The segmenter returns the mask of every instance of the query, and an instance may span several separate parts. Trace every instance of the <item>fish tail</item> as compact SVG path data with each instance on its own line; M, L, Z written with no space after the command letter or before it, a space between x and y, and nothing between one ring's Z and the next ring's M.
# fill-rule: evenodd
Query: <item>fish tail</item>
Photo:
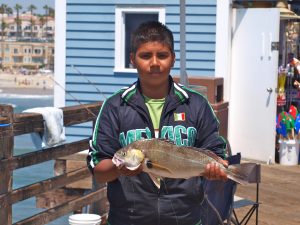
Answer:
M229 165L228 170L228 178L234 181L243 185L249 184L252 179L253 181L253 177L256 176L256 164L254 163L241 163L243 164L239 164Z

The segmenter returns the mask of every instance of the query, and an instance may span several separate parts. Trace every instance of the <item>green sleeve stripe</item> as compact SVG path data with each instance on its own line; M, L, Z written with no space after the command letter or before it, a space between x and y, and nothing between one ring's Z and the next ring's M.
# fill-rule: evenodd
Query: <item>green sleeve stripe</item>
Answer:
M98 130L100 118L103 108L109 99L114 96L125 90L122 89L120 90L115 93L110 97L104 101L102 105L99 113L97 117L96 122L94 129L92 140L92 145L93 143L94 148L98 148L96 146L96 142L98 135Z

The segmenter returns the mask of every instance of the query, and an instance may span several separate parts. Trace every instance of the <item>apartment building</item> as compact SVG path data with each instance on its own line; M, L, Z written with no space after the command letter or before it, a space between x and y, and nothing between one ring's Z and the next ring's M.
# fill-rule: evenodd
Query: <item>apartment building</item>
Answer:
M54 42L36 42L2 41L0 45L0 64L4 68L11 69L24 67L30 69L37 69L43 67L53 70L54 66Z
M16 15L8 15L6 14L0 15L0 24L5 23L5 29L1 29L0 34L0 67L4 69L24 68L33 69L37 69L43 67L53 70L54 66L54 47L55 25L54 18L47 16L40 16L32 15L28 12L20 15L18 20Z

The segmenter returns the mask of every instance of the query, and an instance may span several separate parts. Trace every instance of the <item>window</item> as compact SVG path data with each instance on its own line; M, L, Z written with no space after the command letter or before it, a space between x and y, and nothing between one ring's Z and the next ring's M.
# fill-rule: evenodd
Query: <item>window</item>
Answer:
M16 63L21 63L22 61L22 57L13 57L13 62Z
M34 54L41 54L42 52L42 50L40 49L34 49Z
M130 36L133 31L142 23L151 20L156 20L165 23L165 9L161 7L153 7L149 8L144 7L144 8L137 7L133 8L117 7L115 14L116 18L115 29L115 67L114 72L129 72L131 73L136 71L130 64L130 59L129 55L130 49Z
M41 65L44 61L44 58L40 57L34 57L36 58L32 58L32 62L35 63L41 63Z
M28 54L29 53L30 54L31 53L31 49L29 48L24 48L24 53Z

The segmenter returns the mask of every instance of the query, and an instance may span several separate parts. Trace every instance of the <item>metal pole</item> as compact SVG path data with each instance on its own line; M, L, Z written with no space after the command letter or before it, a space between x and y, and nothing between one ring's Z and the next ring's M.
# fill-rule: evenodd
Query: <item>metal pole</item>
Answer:
M180 0L180 83L186 86L188 85L188 79L186 71L186 29L186 9L185 0Z

